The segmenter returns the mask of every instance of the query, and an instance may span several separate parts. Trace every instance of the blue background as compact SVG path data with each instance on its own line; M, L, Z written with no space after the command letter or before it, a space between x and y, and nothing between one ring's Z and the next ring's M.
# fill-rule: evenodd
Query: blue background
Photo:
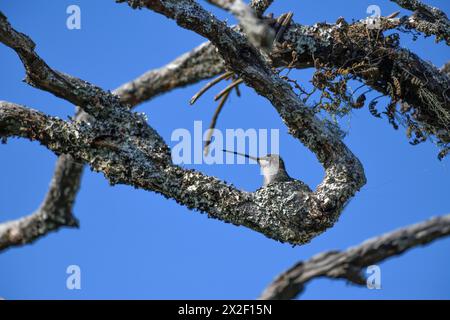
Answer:
M102 175L86 170L74 212L81 222L81 229L64 229L46 236L32 245L8 250L0 255L0 295L8 299L33 298L91 299L96 298L178 298L182 299L255 298L275 276L296 262L326 250L347 248L373 236L450 211L449 189L450 182L449 159L439 163L436 157L439 150L430 142L415 146L409 145L403 128L395 132L387 121L373 118L366 108L354 112L341 123L349 133L345 141L364 164L368 182L347 207L336 225L307 245L294 248L276 242L243 227L236 227L188 210L158 195L123 186L110 187ZM54 68L79 77L111 90L150 69L159 67L205 40L192 32L181 29L174 22L147 10L136 11L110 0L93 1L1 0L0 7L15 28L29 35L36 42L38 53ZM450 298L450 239L444 239L382 263L382 290L373 290L327 279L313 280L301 297L305 299L333 299ZM38 144L11 138L7 145L0 145L0 220L5 221L27 215L39 206L47 190L56 157ZM219 119L218 128L280 128L280 150L290 174L314 186L322 180L323 170L312 154L288 134L286 128L271 105L248 88L243 88L243 98L232 97ZM137 108L148 113L150 124L159 131L169 144L172 131L177 128L193 129L193 120L203 120L207 126L215 107L212 90L193 107L188 107L188 100L204 83L161 96ZM73 113L73 105L23 83L24 70L14 51L0 45L0 99L22 104L65 118ZM333 22L342 15L348 20L365 18L367 5L378 4L386 16L399 8L387 0L371 1L351 0L289 1L276 0L269 12L277 14L293 10L296 22L309 24L319 21ZM256 190L262 179L256 165L190 165L192 167L230 182L246 190ZM449 49L443 44L434 45L434 39L421 39L413 43L410 36L404 36L402 44L439 67L449 59ZM66 290L66 267L72 264L80 265L82 273L82 290ZM81 6L82 30L66 29L66 7L72 4ZM304 84L310 79L311 71L301 70L290 74ZM445 0L428 1L450 14L450 3ZM214 10L222 19L228 14Z

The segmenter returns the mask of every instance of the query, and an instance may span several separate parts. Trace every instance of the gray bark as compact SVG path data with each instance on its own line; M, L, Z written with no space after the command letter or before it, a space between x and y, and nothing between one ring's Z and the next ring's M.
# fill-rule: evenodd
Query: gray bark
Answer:
M449 87L450 79L448 75L440 73L438 68L406 49L395 43L380 41L383 37L378 36L368 37L366 25L363 21L348 24L340 20L335 24L317 24L313 26L292 23L281 40L283 46L274 49L270 55L272 65L276 67L284 67L288 66L300 69L314 67L318 62L325 67L337 69L345 69L357 79L362 81L371 88L397 101L405 103L405 107L398 111L403 118L411 117L429 134L435 136L445 144L450 143L450 106ZM202 44L203 52L194 51L184 56L194 55L195 61L203 61L201 66L189 67L181 66L180 70L189 80L189 84L215 76L225 70L222 60L214 49L214 44ZM408 27L408 21L414 21L412 16L399 19L382 19L381 31L402 27ZM449 28L439 28L447 31L447 34L435 34L439 39L448 37ZM439 16L443 23L449 24L444 13ZM356 69L351 68L351 65L365 65ZM298 57L293 63L293 53ZM185 81L180 81L180 86L186 85ZM173 87L179 87L176 83L172 82Z
M31 139L37 138L51 150L58 154L70 154L78 161L88 163L94 170L103 172L112 184L123 183L160 193L192 209L206 212L211 216L238 225L246 226L276 240L297 244L305 243L331 226L337 219L345 202L363 185L365 179L360 163L340 140L299 101L289 86L276 76L242 36L216 20L208 21L209 26L220 30L212 35L217 40L232 40L224 47L232 53L225 58L235 65L236 71L261 94L269 98L289 126L293 134L313 150L326 169L326 176L315 192L300 181L296 180L260 189L253 193L241 191L214 178L206 176L198 172L181 168L172 164L168 147L157 133L147 125L141 115L133 113L114 96L84 81L54 71L35 53L34 46L28 37L15 31L3 17L0 40L14 49L23 60L28 76L34 85L77 104L95 119L90 123L76 121L72 123L49 117L34 111L34 120L44 122L51 121L59 134L35 137L34 133L20 128L26 108L6 103L2 104L1 122L3 136L19 135ZM239 68L247 68L240 59L243 49L255 55L255 71L243 74ZM193 5L203 19L207 13L201 7ZM37 65L38 71L30 68ZM75 89L79 95L74 96Z
M366 280L363 274L364 268L374 264L379 263L390 257L397 256L415 247L428 244L433 241L450 235L450 215L446 215L441 217L436 217L429 220L405 227L365 241L358 245L350 248L344 251L330 251L319 254L306 261L299 262L289 269L278 276L265 290L261 295L260 299L268 300L281 299L292 299L298 296L309 282L317 278L326 277L334 279L344 279L351 283L358 285L366 285Z
M78 227L78 221L73 215L72 210L76 195L80 185L81 179L82 165L74 161L70 155L61 155L57 161L54 176L50 183L49 190L42 204L35 212L30 215L20 219L0 224L0 251L13 246L17 246L34 242L38 238L58 229L62 227Z
M402 21L407 28L414 29L423 33L428 36L435 35L437 42L443 40L449 45L450 43L450 24L446 14L438 8L427 5L420 1L416 0L391 0L407 10L414 11L414 14L410 17L405 17Z
M60 156L48 194L40 208L30 216L0 225L0 250L30 242L62 226L78 226L71 209L81 180L82 162L101 173L113 184L125 184L161 194L191 209L206 213L211 217L247 227L275 240L297 245L306 243L332 226L338 219L345 205L366 182L362 165L337 134L315 115L312 109L300 100L286 81L279 77L273 68L289 66L296 68L318 67L347 68L350 60L352 64L366 63L366 69L351 70L356 77L371 87L409 105L414 119L446 144L450 141L448 131L450 120L448 71L442 72L416 55L392 42L373 42L363 21L348 24L341 18L334 24L319 24L308 26L292 23L283 35L279 45L270 52L265 52L263 35L269 26L262 15L273 0L254 0L250 2L257 15L236 0L214 0L209 1L232 12L240 19L240 26L231 28L217 19L192 0L118 0L136 8L147 8L174 20L182 27L197 33L210 40L160 69L150 71L110 93L85 81L52 69L35 51L35 44L29 37L15 30L0 12L0 42L15 50L25 67L27 83L69 101L80 108L80 115L67 122L14 103L0 102L0 138L17 137L35 140ZM160 94L214 76L226 70L232 71L259 94L269 100L288 128L290 133L312 151L325 169L325 177L315 190L297 179L271 184L250 193L194 170L187 170L172 163L168 146L142 115L133 112L132 107ZM289 298L299 293L305 282L317 276L342 277L361 284L360 269L371 261L379 261L448 234L450 217L446 216L383 236L343 253L331 252L312 259L307 273L304 262L290 270L263 294L263 298ZM392 0L407 9L416 11L413 16L400 19L382 19L382 31L403 27L412 28L448 42L448 19L443 12L414 0ZM330 269L317 267L317 262L331 265Z

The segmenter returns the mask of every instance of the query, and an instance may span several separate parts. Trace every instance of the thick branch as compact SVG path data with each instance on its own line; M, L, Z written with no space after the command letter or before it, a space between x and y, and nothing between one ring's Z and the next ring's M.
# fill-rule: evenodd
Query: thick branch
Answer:
M169 197L190 208L206 212L211 216L234 224L246 226L276 240L299 244L307 242L333 224L337 218L342 207L340 201L345 202L363 182L364 178L360 165L345 148L303 105L299 105L297 98L283 82L276 77L278 89L272 94L282 97L285 93L289 93L284 99L276 98L277 105L282 111L285 103L292 103L292 112L286 110L284 116L294 124L306 122L304 133L296 133L304 140L310 137L309 146L315 147L319 158L327 168L327 178L331 180L319 187L317 193L312 193L308 187L297 180L271 185L252 193L243 192L216 179L191 170L186 170L172 164L167 146L156 132L146 125L146 120L138 115L112 105L110 117L90 124L57 122L67 128L67 135L61 134L54 138L65 139L64 143L53 141L45 144L54 152L71 154L75 159L88 163L94 170L103 172L112 184L122 183L157 192ZM250 75L241 73L240 68L248 67L241 58L247 59L245 48L249 53L246 40L242 37L239 51L232 47L233 61L237 60L236 71L242 75L249 81ZM256 70L263 74L263 82L258 84L260 89L273 84L271 71L257 58ZM217 34L235 37L226 27ZM20 129L9 133L21 134ZM323 153L318 150L326 143ZM355 166L356 171L346 166ZM40 118L48 118L40 113ZM29 138L33 135L21 135ZM349 156L350 162L344 162ZM344 147L344 154L339 151ZM1 106L7 110L7 106Z
M149 71L132 81L124 84L115 90L114 93L119 96L122 103L135 106L163 93L166 93L176 88L180 88L188 85L196 83L204 79L210 78L224 71L224 67L223 60L215 53L216 48L208 43L204 43L191 51L186 53L163 67L159 69Z
M83 165L76 161L69 155L61 155L57 160L52 180L46 196L40 207L32 214L24 218L0 224L0 251L13 246L17 246L31 243L50 232L55 231L64 226L77 227L79 223L73 215L72 210L80 184L83 171ZM115 90L114 94L119 95L122 103L133 107L158 95L169 91L175 86L180 86L183 82L187 85L192 77L197 81L198 77L207 76L207 72L213 72L209 70L202 70L202 64L195 60L195 54L203 55L204 44L196 50L177 59L173 62L159 69L150 71L137 79L127 83ZM93 122L92 118L82 110L78 110L74 120ZM210 64L221 68L221 60L217 59ZM208 46L209 50L214 47ZM213 57L218 55L210 55Z
M256 13L260 16L268 9L273 2L275 0L251 0L250 6L254 9Z
M359 161L334 133L325 126L298 98L287 83L280 79L266 64L242 36L234 31L205 11L193 1L127 1L133 8L144 6L176 20L179 25L192 30L208 38L218 49L228 67L242 78L246 83L254 88L257 92L270 100L288 126L292 135L299 139L314 152L326 170L326 177L314 194L303 188L304 184L299 181L299 190L295 193L300 196L297 200L299 205L286 207L285 194L291 194L289 188L282 190L286 186L266 189L271 192L271 198L264 199L264 208L271 210L280 210L290 212L292 222L298 217L301 227L309 229L298 243L303 243L332 225L338 217L344 205L365 182L364 172Z
M319 254L306 261L298 263L291 268L280 275L267 287L260 297L260 299L293 299L303 291L306 284L315 278L326 277L337 279L344 279L356 284L362 285L367 284L363 275L363 268L383 261L388 258L399 255L410 249L418 246L425 245L433 241L450 235L450 215L433 218L427 221L415 224L368 240L355 247L351 247L345 251L331 251Z
M56 164L54 174L47 194L40 208L30 216L0 225L3 232L0 236L3 239L11 239L3 241L2 250L10 246L20 245L33 242L39 237L64 226L74 226L79 225L69 221L77 221L71 211L78 191L84 167L69 155L61 155ZM224 70L223 60L216 54L211 53L216 49L206 43L180 57L163 67L148 72L136 79L126 83L116 89L113 93L118 95L122 104L132 107L149 100L161 94L166 93L176 88L198 82L199 79L208 78ZM92 122L93 118L79 109L74 120ZM67 223L54 223L61 220L60 215L64 210ZM7 234L15 234L19 236L11 238ZM197 61L196 57L201 57L201 61ZM207 64L204 57L210 57L210 61L206 58ZM41 227L36 228L38 222Z
M111 108L122 108L119 100L113 95L106 93L101 89L87 82L51 69L45 62L35 51L35 44L29 37L13 29L5 16L0 11L0 42L13 49L19 56L26 70L26 77L25 81L29 84L42 90L47 91L76 105L80 106L83 110L95 117L108 117Z
M450 142L450 79L447 75L442 73L433 65L421 59L415 54L398 46L398 43L390 38L383 38L379 30L369 37L366 25L360 21L351 25L341 22L335 25L323 24L319 26L309 27L293 24L285 34L283 41L287 42L288 49L273 52L272 56L275 65L282 66L292 62L292 53L295 52L297 58L292 65L300 68L311 64L343 70L347 70L370 87L390 97L394 101L400 101L405 102L405 107L400 111L407 117L409 115L422 125L425 131L435 135L444 142ZM383 21L383 27L388 28L392 27L391 21Z
M13 246L17 246L31 243L50 232L55 231L62 227L78 227L78 221L74 216L72 210L80 186L83 169L83 165L75 160L69 155L61 155L56 162L54 173L47 194L39 208L29 216L0 224L0 251ZM75 118L77 122L89 119L88 115L79 109Z
M76 220L73 216L71 211L80 182L82 173L82 166L69 155L61 155L57 162L53 179L46 197L41 206L36 212L25 218L1 224L3 242L1 248L33 242L39 237L62 226L77 226ZM15 50L24 63L27 73L27 77L36 78L36 83L29 83L49 91L72 102L77 102L83 99L91 100L90 94L94 100L86 103L97 103L97 98L104 98L108 103L113 102L115 108L117 98L85 82L60 73L49 68L43 60L35 54L34 49L35 45L29 37L14 30L8 22L6 17L0 13L0 40ZM146 100L155 95L169 89L165 87L168 82L159 81L152 92L146 92ZM122 103L133 106L139 103L137 91L129 94L121 99ZM81 110L76 114L75 121L82 121L95 122L94 118ZM167 69L172 69L171 64L164 69L157 70L153 74L161 73L160 79L169 77ZM98 116L97 111L101 111L102 106L98 105L94 108L88 105L84 108ZM72 92L72 84L74 84L76 90ZM193 63L191 58L187 64ZM75 83L68 83L72 79ZM80 83L85 86L80 88ZM9 133L16 136L15 132ZM183 77L177 77L178 81ZM54 81L56 79L62 82Z
M225 71L225 67L222 58L217 54L216 49L210 42L206 42L191 51L184 54L165 66L158 69L149 71L132 81L124 84L114 91L120 98L121 102L131 106L135 106L163 93L166 93L174 89L184 87L215 76ZM252 0L250 5L256 12L260 17L274 0Z
M82 165L74 161L70 155L61 155L57 161L55 172L46 197L40 207L32 214L26 217L13 221L7 222L0 224L0 251L4 250L9 247L32 243L38 238L62 227L78 227L78 222L74 217L72 213L72 209L77 192L79 188L82 169Z
M381 38L375 35L368 37L366 25L361 21L350 25L340 22L336 24L322 24L311 27L293 23L281 41L286 44L272 52L271 57L274 66L281 67L289 66L301 69L315 66L315 61L327 67L348 70L368 86L386 95L390 95L395 100L405 102L404 106L400 111L405 117L410 116L422 126L426 132L436 136L445 143L450 142L450 111L449 94L450 79L448 75L440 72L436 67L409 51L389 42L374 41ZM194 83L217 75L225 70L223 63L212 43L202 45L203 50L185 54L185 63L170 71L176 74L184 73L189 76L186 82L182 76L179 80L170 81L172 88ZM156 85L151 80L138 81L136 91L145 93L147 81L149 89ZM396 21L383 21L383 25L386 29L398 27L402 22ZM190 54L194 55L192 64L188 63ZM297 59L292 59L294 51ZM144 95L139 102L145 99ZM358 68L352 67L360 64Z
M72 210L80 185L84 166L75 160L69 155L61 155L56 162L54 173L46 196L40 207L29 216L0 224L0 252L10 247L33 243L39 238L62 227L78 227L78 221L74 216ZM162 93L170 91L175 82L178 87L184 80L188 85L190 77L202 76L202 68L202 64L193 59L193 55L187 54L164 67L149 72L137 79L123 85L113 92L119 96L122 103L133 107L141 102L146 101ZM75 117L75 121L94 121L91 117L79 109ZM217 59L217 63L212 63L213 66L221 66L221 61ZM203 50L200 45L198 51ZM194 56L197 51L193 50Z
M64 226L78 226L76 220L71 211L78 191L83 170L83 166L69 155L61 155L56 164L54 175L47 194L41 206L30 216L1 224L0 229L4 231L0 235L1 240L0 250L13 246L34 242L37 238ZM133 107L158 95L169 91L174 88L196 82L201 78L220 72L223 67L222 60L217 56L205 51L214 51L215 47L202 45L195 50L177 59L171 63L159 69L150 71L137 79L127 83L115 90L114 94L119 96L122 103ZM80 109L75 116L75 121L81 121L94 122L93 118ZM200 63L206 60L196 61L195 56L204 56L205 54L211 57L210 63L206 64ZM212 66L209 70L203 68L207 65Z
M450 43L450 23L445 13L440 9L425 4L418 0L391 0L407 10L414 11L414 14L410 17L406 17L402 18L402 22L407 28L414 29L428 36L435 35L437 41L445 40L448 46Z
M84 122L71 124L30 109L3 101L0 105L0 137L20 136L32 140L38 140L56 153L66 153L71 155L78 161L88 162L94 171L102 171L111 184L126 184L163 194L166 198L171 198L191 209L207 212L210 216L237 225L244 225L274 239L298 244L308 241L317 231L315 223L322 224L321 220L310 221L314 217L302 216L297 212L305 199L303 193L293 197L292 192L311 192L305 185L294 182L263 188L254 193L241 191L214 178L192 170L187 170L170 163L164 146L157 147L160 142L158 138L146 132L131 134L125 132L120 136L106 135L113 123L108 123L88 126ZM11 243L10 233L11 225L4 224L4 233ZM117 127L143 126L143 122L137 124L119 125Z
M240 191L216 179L191 170L186 170L171 164L164 145L160 146L159 136L154 132L144 129L133 134L123 132L120 137L106 134L114 123L98 124L98 127L81 122L71 124L16 104L0 102L0 137L18 136L32 140L37 140L56 153L68 153L80 161L88 162L94 170L103 172L112 184L128 184L143 189L157 192L174 199L187 207L209 213L213 217L238 225L244 225L279 240L288 239L288 235L278 234L288 232L294 222L280 221L278 217L269 218L266 222L268 226L257 220L264 214L252 194ZM37 215L14 222L1 225L2 248L32 240L41 234L57 228L48 223L44 227L42 218L47 212L43 211L42 215ZM112 130L123 127L143 127L146 123L134 121L125 126L119 125ZM36 232L34 224L40 225L40 229Z
M450 79L448 74L442 73L434 66L408 50L400 47L396 43L375 34L368 36L368 31L364 22L358 22L349 25L343 21L336 24L318 24L311 27L293 23L285 33L282 41L284 45L275 49L271 54L273 66L280 67L288 66L301 69L320 65L337 69L347 70L370 87L386 95L391 96L392 100L404 102L404 106L400 111L406 117L410 116L422 126L426 132L436 136L445 143L450 142L449 130L450 126ZM202 72L191 72L190 84L216 75L224 71L222 60L214 49L213 43L204 44L204 51L195 56L195 62L202 62ZM388 29L398 27L400 22L387 20L383 20L383 28ZM220 61L220 65L215 65L216 61ZM293 53L297 58L293 61ZM179 86L173 81L174 87Z
M275 34L273 30L260 18L257 12L249 6L244 3L243 0L208 0L208 2L231 12L239 21L240 25L244 31L250 43L256 47L254 48L262 49L263 51L267 51L271 50Z
M67 123L55 117L45 115L38 111L34 110L15 104L3 101L0 101L0 137L4 138L13 137L20 137L28 139L32 141L36 140L50 149L57 152L65 148L66 145L73 143L77 140L76 135Z

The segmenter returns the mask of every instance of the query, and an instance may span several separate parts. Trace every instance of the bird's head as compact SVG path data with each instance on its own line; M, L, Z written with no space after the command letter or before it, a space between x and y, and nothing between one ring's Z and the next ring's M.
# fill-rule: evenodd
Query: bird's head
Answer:
M261 172L264 177L264 182L263 187L273 182L286 181L290 179L286 171L285 167L284 162L281 157L277 154L269 154L265 156L259 157L251 156L246 154L233 151L224 150L222 151L238 155L257 161L261 169Z
M285 171L285 168L284 163L281 157L277 154L269 154L263 157L259 157L258 156L257 161L261 168L264 176L268 175L269 176L275 175L279 173L280 169L281 170Z

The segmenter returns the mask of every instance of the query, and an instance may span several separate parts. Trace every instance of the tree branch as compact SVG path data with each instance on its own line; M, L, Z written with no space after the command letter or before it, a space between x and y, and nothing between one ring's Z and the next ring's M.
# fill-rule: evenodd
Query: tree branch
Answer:
M241 0L208 0L208 2L231 12L239 21L240 25L244 31L250 43L255 46L255 48L265 51L271 51L272 45L274 39L275 33L259 16L257 12Z
M72 156L63 154L58 158L48 192L40 207L29 216L0 224L0 252L10 247L33 243L39 238L62 227L78 227L79 223L73 214L72 210L80 185L84 166L78 162L74 160ZM150 71L137 79L127 83L115 90L114 94L118 95L122 103L133 107L158 95L170 91L174 86L178 87L184 82L189 85L190 78L194 78L196 83L198 76L204 76L215 70L202 70L202 64L195 60L195 54L202 51L202 45L198 49L177 59L173 62L159 69ZM91 122L94 120L89 115L81 110L77 110L75 121L84 121ZM221 67L222 61L218 59L210 65ZM210 45L208 49L214 49Z
M78 227L79 223L72 213L72 209L80 186L83 169L83 165L74 160L71 155L61 155L57 160L52 180L46 196L40 207L32 214L24 218L0 224L0 252L10 247L33 243L34 241L50 232L55 231L62 227ZM198 77L203 77L223 66L222 60L218 59L210 64L213 68L209 70L203 70L203 64L195 60L195 55L203 55L206 46L202 45L188 54L184 55L160 69L150 71L140 77L117 88L113 93L119 96L122 103L133 107L158 95L169 91L184 84L190 84L191 79L197 82ZM92 122L93 118L81 110L77 110L75 121L83 121ZM215 49L210 46L206 50ZM209 55L214 58L218 55Z
M55 231L62 227L78 227L79 224L72 211L80 185L83 171L83 165L76 161L69 155L60 155L56 163L54 173L47 194L39 208L29 216L0 224L0 252L10 247L33 243L34 241L50 232ZM81 110L77 110L75 121L84 121L88 120L89 116Z
M68 147L67 145L75 143L77 139L76 134L68 123L55 117L48 116L38 111L16 104L11 103L4 101L0 101L0 137L4 138L13 137L20 137L28 139L32 141L36 140L53 151L58 152Z
M245 39L213 18L207 25L198 22L196 31L210 38L216 45L228 64L249 84L273 103L293 134L313 150L326 169L326 176L323 182L314 193L306 186L298 180L275 187L265 188L254 193L245 193L226 185L214 178L174 166L168 162L168 148L156 132L150 128L136 128L137 124L142 127L142 119L131 113L121 112L115 101L104 104L106 108L111 110L112 117L92 128L83 141L78 141L65 151L84 161L89 162L94 169L103 172L112 183L125 183L164 194L191 208L207 212L212 216L235 224L247 226L277 240L298 244L306 242L333 224L339 215L343 205L365 181L364 175L360 163L333 133L329 131L297 98L283 81L273 74ZM118 123L132 124L132 133L130 141L121 141L113 131L117 129ZM216 208L211 200L221 200L222 193L228 196L229 203L242 210L238 213L221 201L222 208ZM141 176L123 177L129 166L124 164L131 159L137 162L136 170ZM283 193L295 190L295 208L287 205ZM279 226L279 220L289 212L293 217ZM210 55L205 44L199 51L198 60L203 53ZM94 144L97 148L93 152L81 144ZM305 30L309 39L317 37L311 30ZM185 12L181 11L177 19L182 25ZM210 15L205 12L193 10L195 14L200 13L205 17ZM142 181L142 174L149 177L149 181ZM243 219L242 214L257 212ZM205 32L208 27L212 28L212 35ZM299 41L298 47L308 49ZM136 101L140 102L144 99L142 94ZM266 220L268 213L272 214L273 218ZM111 96L101 91L107 98L106 103ZM19 40L29 39L22 34ZM56 152L62 152L57 148L49 148ZM130 1L131 5L140 6L133 1ZM196 9L201 8L188 1ZM189 63L187 58L180 64ZM193 77L185 82L195 81ZM174 83L169 89L179 85ZM134 88L131 92L141 92ZM137 148L146 145L150 148ZM172 5L172 1L163 1ZM7 27L6 34L11 33ZM160 2L151 1L156 5ZM211 74L207 71L206 76Z
M7 222L0 224L0 252L12 246L18 246L31 243L50 232L55 231L62 227L78 227L78 222L72 213L73 204L80 185L81 174L83 167L81 164L75 162L70 155L61 155L57 161L54 175L47 195L40 207L32 214L26 217L13 221Z
M78 222L71 212L79 187L83 170L83 166L76 161L69 155L61 155L56 164L54 175L47 194L41 206L32 214L27 217L1 224L0 245L0 251L12 246L21 245L34 242L37 238L64 226L78 226ZM187 68L193 68L192 73L201 72L202 66L192 59L193 55L189 55L189 59L183 57L160 69L150 72L145 76L152 77L151 85L148 80L140 78L130 83L125 84L116 90L115 94L122 95L121 102L132 107L141 102L171 89L170 85L171 77L177 80L177 87L185 79L189 82L189 72L180 70L184 62ZM18 52L25 65L28 74L47 77L44 73L50 74L49 79L59 73L52 70L33 52L35 45L29 37L14 30L7 21L6 17L0 13L0 40ZM78 110L74 120L91 122L96 121L82 110ZM62 94L55 94L70 99L66 93L67 88L63 88ZM60 88L52 87L51 92L59 92ZM220 65L220 61L215 61L211 65ZM187 74L186 79L179 75ZM140 90L145 86L144 92ZM55 85L50 81L50 86ZM38 83L43 82L39 78ZM45 82L42 86L48 86ZM177 69L178 73L172 71Z
M425 4L418 0L391 0L407 10L414 11L414 14L410 17L406 17L402 18L402 22L407 28L416 30L423 33L428 36L435 35L436 37L436 43L444 39L449 46L450 44L450 23L445 13L440 9Z
M255 11L256 12L258 16L262 16L264 12L268 9L273 2L275 0L251 0L250 5Z
M300 137L315 148L318 156L327 169L327 177L315 193L300 181L296 180L274 184L251 193L241 191L214 178L206 176L198 172L181 168L172 164L170 160L170 151L159 135L151 128L141 116L121 108L110 106L110 117L99 120L89 124L83 122L64 123L70 135L63 136L65 143L46 143L47 147L57 153L66 153L72 155L75 159L89 163L93 170L102 171L111 184L121 183L160 193L192 209L207 212L210 216L238 225L243 225L274 239L295 244L301 244L309 241L334 223L342 208L342 203L352 196L364 181L364 176L359 162L334 135L299 102L288 85L276 78L278 89L272 93L277 96L289 93L287 97L275 100L286 118L302 131L294 132ZM241 61L241 57L248 57L242 49L251 49L244 38L239 38L241 48L237 51L230 51L233 55L232 61L240 59L236 67L248 67L247 62ZM258 84L261 89L268 84L273 85L271 71L257 59L258 72L263 72L263 82ZM218 32L231 37L236 36L226 28ZM249 80L249 75L241 73L239 68L240 75ZM283 109L292 102L291 109ZM218 26L214 19L214 27Z
M292 213L299 218L302 231L305 227L311 230L303 237L296 239L293 243L303 243L310 240L311 236L322 232L336 221L344 205L365 182L364 172L359 161L334 133L329 130L296 96L289 85L278 77L265 63L243 37L216 19L193 1L127 1L132 8L146 7L176 20L179 25L192 30L208 38L218 49L227 66L258 92L271 101L290 130L291 134L296 137L315 153L319 161L324 165L326 172L325 178L314 193L304 190L300 192L304 184L298 181L300 189L294 193L301 195L299 201L300 207L282 207L282 202L283 194L290 194L289 189L277 188L270 189L271 195L264 203L264 207ZM313 224L313 229L307 226Z
M48 66L34 50L35 46L34 42L27 36L13 29L4 14L0 12L0 42L13 49L19 56L26 70L26 77L25 82L42 90L47 91L74 104L79 106L86 112L97 118L104 118L109 116L110 112L110 108L123 108L116 96L106 93L101 89L87 82L54 70Z
M174 89L184 87L215 76L225 71L225 67L223 61L216 51L216 48L209 42L205 42L191 51L184 54L165 66L158 69L149 71L132 81L124 84L115 90L114 93L119 96L122 103L132 106L135 106L161 94L166 93ZM260 17L274 0L252 0L250 5L256 12Z
M394 39L384 37L381 31L396 28L402 23L396 20L383 19L381 30L369 31L373 34L369 37L367 27L364 21L348 24L344 21L340 21L336 24L319 24L312 26L308 26L292 23L285 33L281 41L283 45L274 48L270 55L274 67L289 67L301 69L317 66L345 70L370 87L385 95L390 96L393 101L404 102L399 112L406 121L410 116L420 125L425 134L434 135L444 143L450 143L449 129L450 125L450 79L448 74L442 73L434 66L408 50L400 47ZM192 72L189 84L215 76L224 71L223 63L212 43L201 45L205 49L194 57L196 62L201 62L202 72ZM176 82L172 82L176 88ZM219 65L214 65L219 61Z
M450 143L450 79L447 75L440 72L435 66L421 59L415 54L406 49L399 47L398 42L390 38L384 38L380 30L374 31L373 35L368 37L368 31L364 22L359 22L349 25L342 21L334 25L322 24L318 26L307 27L293 23L283 36L287 49L272 52L272 56L275 66L282 66L290 63L293 68L301 68L312 64L337 69L346 70L372 88L390 97L392 101L405 103L400 111L405 119L410 117L416 120L423 128L426 133L433 134L445 143ZM382 20L382 30L391 28L398 25L390 21ZM292 55L294 51L297 59L292 63Z
M72 212L72 208L79 188L83 171L83 166L69 155L61 155L58 159L50 186L46 196L40 207L32 214L24 218L0 224L1 231L0 236L0 251L12 246L21 245L34 242L37 238L45 235L49 232L54 231L61 227L67 226L71 227L79 225ZM133 107L158 95L168 92L174 88L197 82L199 78L208 77L212 74L219 73L223 68L223 62L219 57L208 52L216 49L212 46L201 45L196 49L184 55L160 69L150 71L140 77L117 88L113 93L120 97L120 101L124 104ZM92 122L95 120L82 110L78 110L74 121ZM210 63L204 64L204 55L211 57ZM202 56L202 62L196 60L196 56ZM206 70L204 66L211 66Z
M421 222L365 241L359 245L348 249L344 251L331 251L319 254L306 261L298 263L277 277L265 290L260 297L260 299L268 300L273 299L293 299L303 291L307 283L317 278L323 277L327 277L335 279L344 279L352 283L360 285L365 285L366 281L363 275L364 269L369 266L383 261L388 258L399 255L415 247L425 245L433 241L450 235L450 214L445 216L433 218L427 221Z
M141 103L149 100L163 93L166 93L174 89L197 83L202 80L210 78L224 71L225 70L223 61L215 52L215 47L207 43L204 43L191 51L186 53L163 67L158 69L149 71L132 81L124 84L115 90L114 94L118 95L122 103L132 106L135 106Z

